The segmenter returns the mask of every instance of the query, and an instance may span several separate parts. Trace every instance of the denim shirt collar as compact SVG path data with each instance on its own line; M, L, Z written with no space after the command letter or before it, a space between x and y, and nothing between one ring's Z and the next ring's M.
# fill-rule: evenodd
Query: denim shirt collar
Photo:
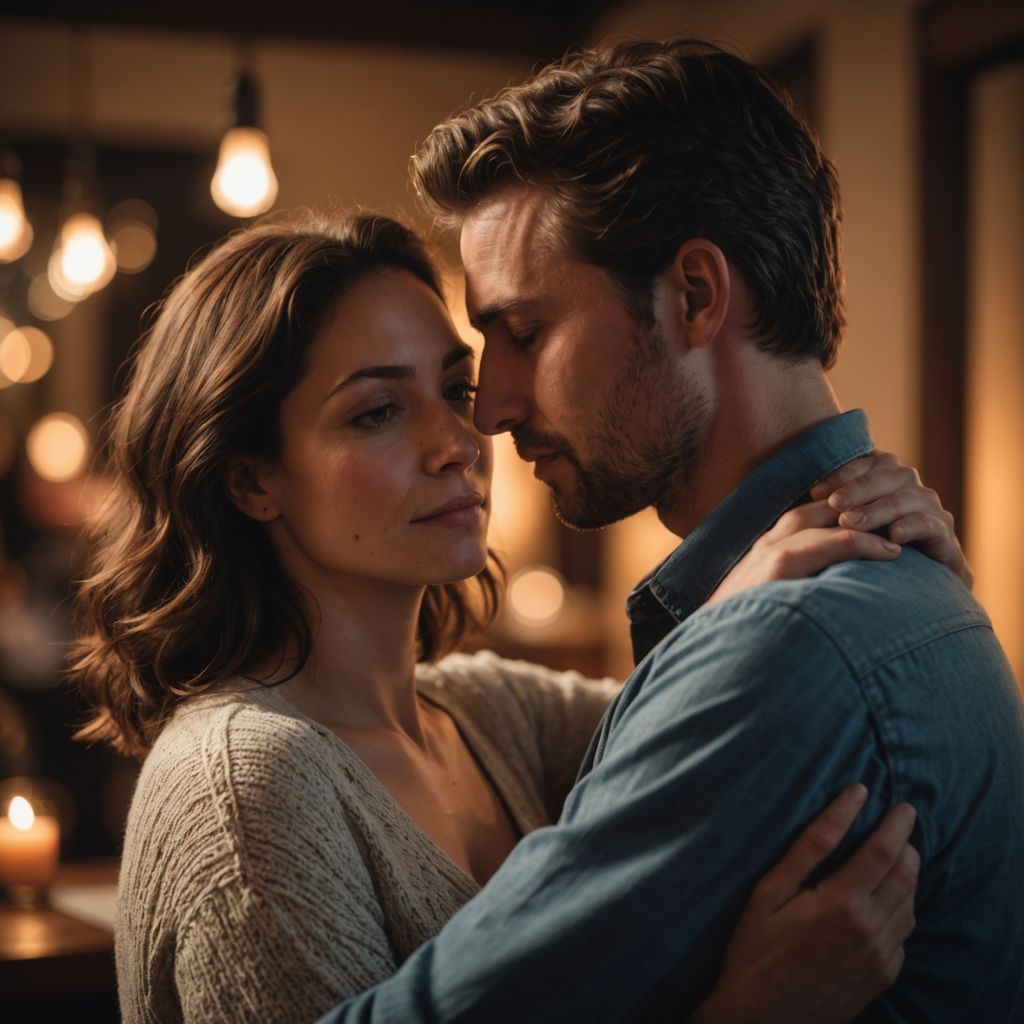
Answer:
M760 465L698 525L695 529L656 570L635 588L627 600L635 662L639 662L674 626L688 617L706 601L730 570L760 535L767 531L785 511L809 499L807 493L812 486L845 463L873 449L865 414L857 409L832 418L803 433Z

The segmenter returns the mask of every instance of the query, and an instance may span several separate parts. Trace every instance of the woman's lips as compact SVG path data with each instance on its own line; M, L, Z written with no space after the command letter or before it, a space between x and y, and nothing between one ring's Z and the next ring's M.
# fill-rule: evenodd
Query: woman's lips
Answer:
M425 516L414 519L412 523L425 525L463 527L476 525L481 522L483 514L483 497L477 493L452 500L444 504Z

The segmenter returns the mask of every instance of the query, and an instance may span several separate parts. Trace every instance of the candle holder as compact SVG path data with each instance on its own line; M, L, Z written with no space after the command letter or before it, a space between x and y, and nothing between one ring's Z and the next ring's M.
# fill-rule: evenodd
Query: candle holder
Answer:
M60 848L60 832L59 807L62 802L60 787L46 780L15 777L0 784L0 880L11 903L23 908L36 908L47 904L49 888L57 871Z

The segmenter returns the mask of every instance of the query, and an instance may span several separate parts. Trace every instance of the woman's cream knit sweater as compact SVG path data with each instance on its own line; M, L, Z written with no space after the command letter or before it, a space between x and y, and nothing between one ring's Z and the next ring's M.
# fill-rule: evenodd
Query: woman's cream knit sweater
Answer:
M121 1008L125 1022L310 1022L333 1005L387 977L420 944L436 932L479 888L403 811L348 746L326 728L299 712L275 689L248 689L200 696L180 708L162 732L143 766L130 810L120 879L116 951ZM419 693L450 713L523 834L556 820L592 732L615 687L484 653L451 656L418 672Z

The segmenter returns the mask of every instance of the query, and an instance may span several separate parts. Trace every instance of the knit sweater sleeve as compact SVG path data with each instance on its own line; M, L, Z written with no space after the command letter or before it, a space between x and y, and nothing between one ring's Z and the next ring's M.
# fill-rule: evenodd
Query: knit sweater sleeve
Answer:
M348 783L331 757L330 744L304 723L240 707L203 726L195 740L194 806L200 814L214 819L205 842L190 844L188 823L177 821L167 835L176 848L167 849L161 870L177 874L172 989L185 1022L311 1021L338 1002L382 980L398 968L360 842L364 829L350 818L359 795L345 792ZM156 1014L159 1020L176 1019L178 1013ZM177 777L184 773L181 761L173 766Z
M327 921L326 906L336 903L337 892L315 892L299 879L291 899L283 900L241 880L213 890L196 908L186 931L181 935L174 966L175 984L185 1022L310 1022L342 1000L381 981L397 969L385 937L370 908L351 901L345 914Z

